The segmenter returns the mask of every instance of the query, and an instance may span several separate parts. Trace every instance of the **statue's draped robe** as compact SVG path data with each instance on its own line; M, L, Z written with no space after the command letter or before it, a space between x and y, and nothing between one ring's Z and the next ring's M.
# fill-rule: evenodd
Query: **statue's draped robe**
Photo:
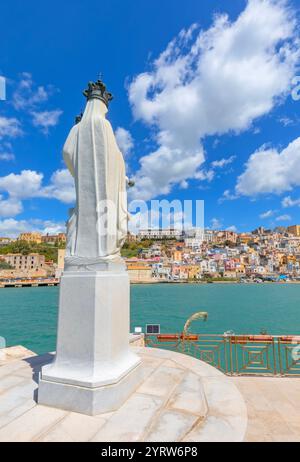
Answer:
M72 210L68 224L67 237L67 261L72 264L92 264L107 260L111 261L120 258L120 249L127 235L127 222L128 218L127 209L126 180L124 159L118 147L110 124L105 117L107 110L103 102L97 99L92 99L88 102L81 122L73 127L66 141L63 153L66 164L75 181L76 195L76 207Z

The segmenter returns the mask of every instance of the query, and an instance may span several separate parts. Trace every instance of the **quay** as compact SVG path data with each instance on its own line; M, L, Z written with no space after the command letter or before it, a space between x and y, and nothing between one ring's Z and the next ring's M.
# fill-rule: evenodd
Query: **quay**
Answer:
M36 280L32 279L16 280L7 280L9 281L4 280L0 281L0 289L3 288L14 288L35 287L56 286L60 285L59 284L59 279L52 278L49 278L45 279L40 279Z

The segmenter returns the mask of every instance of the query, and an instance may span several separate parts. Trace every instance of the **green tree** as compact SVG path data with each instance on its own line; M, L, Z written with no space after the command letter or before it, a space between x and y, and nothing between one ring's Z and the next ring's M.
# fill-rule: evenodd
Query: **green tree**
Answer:
M9 270L14 268L8 263L4 260L0 259L0 270Z

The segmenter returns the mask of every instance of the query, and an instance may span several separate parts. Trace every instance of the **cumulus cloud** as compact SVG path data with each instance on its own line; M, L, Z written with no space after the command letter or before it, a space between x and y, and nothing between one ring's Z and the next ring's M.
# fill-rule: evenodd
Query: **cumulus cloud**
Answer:
M41 128L42 132L46 134L48 134L50 128L56 126L59 122L60 117L64 111L60 110L53 110L51 111L43 111L39 112L35 111L32 111L31 114L33 118L33 125L37 127Z
M238 199L238 196L230 191L231 190L225 190L223 193L222 197L219 198L218 202L221 203L225 202L226 201L232 201Z
M11 198L22 199L26 199L36 197L38 196L41 190L41 186L43 178L43 174L35 171L28 170L24 170L19 174L12 173L6 176L0 178L0 191L5 191Z
M51 221L44 221L42 224L41 228L40 226L40 232L45 235L50 234L50 235L54 235L59 233L66 232L66 227L65 223L58 223Z
M126 158L131 152L134 146L134 141L132 136L130 132L123 128L122 127L118 127L115 132L115 135L117 143L121 151Z
M65 232L65 223L58 223L50 221L36 220L17 220L13 218L8 218L6 219L0 220L0 235L8 237L17 237L21 232L36 231L42 234L55 234L59 232Z
M2 116L0 116L0 139L5 138L3 137L11 138L15 138L23 135L23 131L21 127L21 124L19 120L15 118L10 118Z
M48 185L43 185L44 174L38 172L29 170L24 170L18 174L12 173L6 176L0 178L0 192L5 193L7 197L0 196L0 216L4 217L15 216L23 211L22 201L33 198L43 198L56 199L66 204L72 204L75 200L75 194L74 181L67 169L64 169L55 171L53 174Z
M141 166L136 175L136 183L135 196L148 199L153 196L169 193L173 185L194 178L205 158L201 141L206 135L217 135L233 131L238 132L250 128L254 120L267 113L287 94L299 55L299 51L295 17L285 1L265 0L249 0L245 9L235 22L231 22L226 14L217 16L212 26L206 31L200 31L196 25L187 30L182 30L178 36L170 42L166 49L153 63L151 70L138 75L129 86L129 98L135 118L142 121L153 129L157 148L140 159Z
M138 234L139 231L143 229L167 229L172 228L180 230L193 228L193 225L189 213L182 209L182 204L178 201L173 201L172 205L175 208L170 208L170 204L163 201L160 202L162 208L158 208L154 205L156 201L153 201L151 210L148 209L146 203L142 201L134 201L129 204L129 208L131 213L129 223L129 231L133 234Z
M64 203L69 204L73 203L75 200L75 191L74 180L73 178L67 169L61 169L54 172L52 176L50 181L50 185L44 188L43 189L42 194L46 197L55 198Z
M226 228L226 231L235 232L237 232L237 227L235 225L231 225L233 226L228 226L230 227Z
M25 232L32 229L29 225L25 220L21 220L19 221L13 218L7 218L9 219L0 220L0 233L2 236L11 237L15 237L22 232Z
M294 186L300 186L300 138L297 138L281 151L274 148L268 148L264 146L251 155L247 162L244 173L240 175L237 181L236 190L238 194L248 196L256 196L260 194L265 194L269 193L280 194L286 191L290 191Z
M221 228L222 226L222 221L217 218L213 218L211 221L211 227L213 230L217 230Z
M300 208L300 199L292 199L291 196L284 197L281 203L283 208L288 208L296 206L299 206Z
M23 209L22 203L20 200L13 198L5 199L0 194L0 217L10 217L15 216L21 213L22 213Z

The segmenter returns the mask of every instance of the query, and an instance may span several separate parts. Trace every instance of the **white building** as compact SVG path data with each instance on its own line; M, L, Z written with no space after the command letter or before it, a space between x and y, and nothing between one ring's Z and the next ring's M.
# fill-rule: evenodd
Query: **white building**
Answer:
M179 229L172 228L168 229L154 228L150 228L148 229L140 230L138 234L139 239L181 239L183 236L183 231Z

